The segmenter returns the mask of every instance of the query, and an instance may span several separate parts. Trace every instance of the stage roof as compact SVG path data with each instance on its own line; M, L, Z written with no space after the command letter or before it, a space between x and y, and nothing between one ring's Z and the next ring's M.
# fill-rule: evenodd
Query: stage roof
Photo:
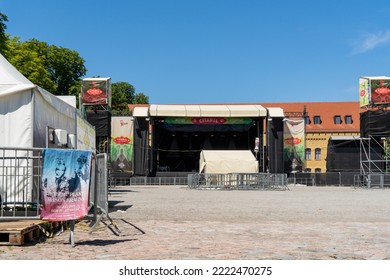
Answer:
M267 107L268 113L269 111L269 116L272 117L278 117L282 118L284 117L284 113L282 108L272 107Z
M259 105L159 105L151 104L149 110L150 116L169 117L265 117L267 114L267 110L263 107Z
M149 116L148 111L149 108L147 107L135 107L133 110L133 116L136 117L147 117Z

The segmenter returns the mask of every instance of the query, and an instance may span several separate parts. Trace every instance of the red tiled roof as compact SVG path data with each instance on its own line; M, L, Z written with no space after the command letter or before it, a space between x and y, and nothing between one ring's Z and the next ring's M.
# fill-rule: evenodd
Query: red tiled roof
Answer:
M303 113L305 106L307 115L310 119L310 124L306 124L306 132L360 132L360 106L358 101L351 102L302 102L280 103L260 103L264 107L281 107L286 115L293 113ZM341 124L334 124L334 116L340 116L342 121ZM345 116L352 116L352 124L345 124ZM321 120L321 124L314 124L314 116L320 116Z

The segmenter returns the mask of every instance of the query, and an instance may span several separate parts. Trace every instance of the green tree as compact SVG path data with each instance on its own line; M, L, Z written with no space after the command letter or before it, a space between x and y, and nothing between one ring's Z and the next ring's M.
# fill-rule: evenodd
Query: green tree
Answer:
M52 79L50 74L47 69L46 64L45 57L41 55L35 50L24 43L17 37L13 37L8 40L7 44L7 48L4 54L10 63L20 72L33 83L43 88L52 93L56 92L57 86Z
M8 19L6 15L0 12L0 53L2 53L6 50L7 42L8 38L6 33L5 32L6 28L7 30L7 25L4 23L8 21Z
M132 104L134 99L135 91L135 90L134 86L126 82L115 82L117 83L112 83L112 97L111 101L112 115L127 115L130 113L128 108L128 104Z
M77 96L76 97L76 104L77 108L79 108L80 100L81 91L81 87L82 83L80 78L79 80L74 83L70 88L68 92L70 96L71 95Z
M148 104L149 98L143 93L135 93L135 89L134 86L127 82L117 82L112 84L112 95L111 106L112 112L111 110L112 115L129 115L130 113L128 106L130 104Z
M68 95L70 90L73 86L77 84L81 77L85 76L87 70L84 64L85 62L83 58L81 58L78 52L67 49L68 48L58 47L54 45L50 47L47 59L47 68L53 80L57 85L57 89L55 93L58 95Z
M136 95L135 93L134 100L133 104L149 104L149 97L147 96L143 93L137 93Z
M74 91L74 87L77 86L82 76L86 74L86 68L84 65L84 59L80 57L77 52L65 48L59 47L34 39L24 42L17 37L13 37L8 40L7 49L5 53L6 58L25 76L31 81L41 87L56 95L71 95Z

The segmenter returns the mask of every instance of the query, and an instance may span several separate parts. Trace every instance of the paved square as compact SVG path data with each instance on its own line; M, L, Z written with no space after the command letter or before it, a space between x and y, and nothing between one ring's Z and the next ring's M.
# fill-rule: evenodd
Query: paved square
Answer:
M78 259L157 260L161 259L174 260L200 259L205 260L238 259L247 260L261 259L282 260L318 259L322 260L337 259L368 259L377 260L390 259L390 189L356 189L352 187L313 187L293 186L287 191L250 191L190 190L183 186L118 186L110 190L110 216L121 231L118 237L101 223L91 235L86 222L78 222L75 232L76 247L72 248L68 242L70 232L65 232L58 236L34 245L0 247L0 259L59 259L63 260Z

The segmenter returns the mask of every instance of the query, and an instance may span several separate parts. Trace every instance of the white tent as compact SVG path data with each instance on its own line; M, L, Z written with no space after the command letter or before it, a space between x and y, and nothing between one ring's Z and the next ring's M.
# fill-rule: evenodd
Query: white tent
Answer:
M58 129L69 134L76 134L76 108L41 88L35 85L19 72L0 54L0 166L0 195L3 203L16 202L33 202L37 195L38 183L34 182L32 167L34 163L31 157L27 157L27 149L32 148L44 148L48 137L47 132L48 128ZM6 149L20 149L17 155L11 150Z
M76 123L75 118L77 109L43 89L35 85L19 72L0 54L0 147L17 147L22 148L45 147L46 141L46 127L65 130L71 134L76 134Z
M202 150L200 156L200 160L199 164L200 168L199 173L217 174L242 173L258 173L259 167L258 162L250 150Z

